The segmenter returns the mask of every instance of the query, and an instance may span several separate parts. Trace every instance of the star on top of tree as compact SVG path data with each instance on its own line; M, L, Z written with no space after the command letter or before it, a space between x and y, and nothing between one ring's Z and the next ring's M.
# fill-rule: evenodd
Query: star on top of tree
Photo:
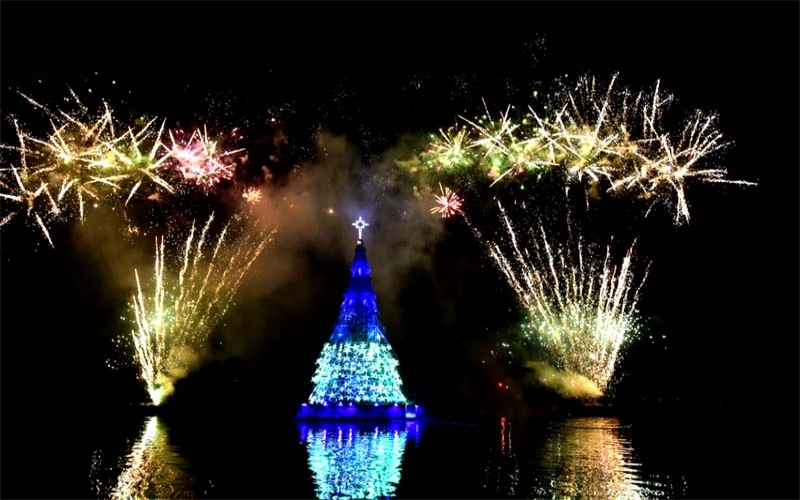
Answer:
M359 217L357 221L356 221L352 224L358 231L358 239L361 240L362 238L362 230L369 225L369 224L365 222L361 216L359 214Z

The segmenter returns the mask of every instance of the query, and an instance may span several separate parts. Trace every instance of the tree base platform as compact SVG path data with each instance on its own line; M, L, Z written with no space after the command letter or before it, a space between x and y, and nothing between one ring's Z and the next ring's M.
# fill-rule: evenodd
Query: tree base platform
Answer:
M312 404L303 403L295 417L299 419L350 420L354 419L375 420L381 420L420 419L422 414L422 408L415 404L402 404L398 403L387 404L340 403Z

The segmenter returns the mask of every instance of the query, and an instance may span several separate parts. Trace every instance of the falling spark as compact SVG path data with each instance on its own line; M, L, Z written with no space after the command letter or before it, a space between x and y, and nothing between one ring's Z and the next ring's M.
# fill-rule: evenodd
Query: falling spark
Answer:
M181 258L175 260L175 268L167 269L164 238L157 238L153 286L147 293L141 285L138 270L135 270L137 290L131 301L135 316L135 328L132 333L135 360L140 368L140 377L144 382L153 404L158 405L173 392L173 384L189 370L209 335L229 308L243 277L273 238L275 231L267 232L254 228L235 239L226 238L232 225L226 224L209 254L206 249L210 237L209 232L214 218L213 214L197 236L194 223L184 245Z
M520 240L504 210L500 207L507 240L487 243L488 251L511 286L528 315L529 331L534 332L558 369L587 378L596 385L599 393L605 392L613 376L623 342L636 333L638 326L635 309L639 292L647 276L647 270L638 285L634 286L633 257L635 241L628 250L621 264L617 265L612 261L610 245L606 250L605 256L600 259L582 239L559 246L551 244L543 227L532 230L525 242Z

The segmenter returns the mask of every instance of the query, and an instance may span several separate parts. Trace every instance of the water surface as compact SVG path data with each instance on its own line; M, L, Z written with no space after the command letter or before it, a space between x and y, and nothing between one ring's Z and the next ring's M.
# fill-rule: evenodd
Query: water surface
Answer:
M740 421L726 425L719 417L634 418L620 415L566 416L520 421L500 417L480 423L416 422L296 422L240 412L213 414L150 415L123 412L62 428L64 421L54 417L46 433L11 436L4 445L4 496L42 498L418 498L791 498L798 477L785 475L794 462L779 461L768 453L775 441L765 428L749 428Z

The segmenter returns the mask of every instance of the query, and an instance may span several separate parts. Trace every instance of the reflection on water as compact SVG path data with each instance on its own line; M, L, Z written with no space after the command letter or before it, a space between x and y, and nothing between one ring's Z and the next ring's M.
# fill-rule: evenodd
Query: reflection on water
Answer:
M193 480L189 465L168 441L168 427L154 415L146 419L140 436L130 449L126 456L120 456L115 463L108 461L103 450L95 450L92 459L92 482L99 498L123 499L142 498L191 498L195 497Z
M685 496L685 485L682 477L668 479L666 474L652 473L645 474L636 456L628 434L629 429L621 424L618 419L605 417L581 417L552 423L534 461L532 496L539 498L599 498L622 499L655 498L672 498Z
M401 478L401 465L407 439L417 439L420 431L418 421L371 424L347 422L318 422L299 425L300 441L306 444L308 453L308 465L313 475L317 498L323 499L336 498L356 498L360 499L392 497Z
M612 417L585 417L548 421L497 421L491 428L433 423L425 425L424 446L417 447L422 428L421 422L314 422L265 424L262 419L213 419L213 423L140 417L113 420L107 437L97 437L91 463L92 497L105 498L285 498L293 496L327 498L384 498L397 496L430 497L432 490L449 497L612 499L647 498L684 498L690 495L683 474L688 473L682 464L683 446L677 447L677 456L649 426L629 426ZM692 489L703 478L690 475ZM725 459L718 456L709 456L709 461Z
M500 419L499 438L499 446L492 446L490 463L485 468L485 475L484 488L492 490L497 493L512 497L516 496L519 485L520 468L515 449L512 445L512 424L504 417Z

